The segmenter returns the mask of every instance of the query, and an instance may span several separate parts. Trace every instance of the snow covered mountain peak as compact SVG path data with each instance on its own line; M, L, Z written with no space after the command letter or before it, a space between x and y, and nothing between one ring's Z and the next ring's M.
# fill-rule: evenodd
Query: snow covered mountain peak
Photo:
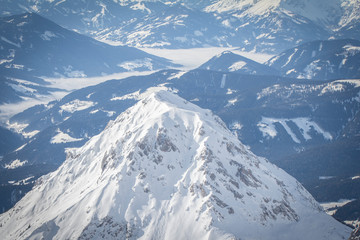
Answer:
M0 216L0 234L11 239L39 238L52 239L126 239L290 239L343 239L350 234L349 229L325 214L311 196L296 180L264 159L258 158L239 142L220 119L209 111L202 109L167 91L159 91L151 94L123 113L115 120L109 123L104 131L90 140L82 147L68 152L68 158L58 170L41 178L36 186L11 210Z
M296 0L270 0L272 1L264 0L219 0L213 2L206 7L205 10L211 12L229 12L238 11L242 12L242 16L247 15L254 15L259 16L267 14L273 11L279 11L286 14L302 16L313 21L318 24L325 26L334 26L338 24L344 12L351 11L346 9L347 6L350 10L350 5L352 8L356 7L355 1L345 0L318 0L320 1L304 0L300 1ZM346 22L346 19L342 19L343 22ZM346 15L352 15L350 13Z
M214 11L218 12L237 11L241 11L248 10L253 13L256 14L260 14L272 9L275 7L279 6L281 0L268 1L266 0L218 0L213 3L205 8L205 11L213 12Z

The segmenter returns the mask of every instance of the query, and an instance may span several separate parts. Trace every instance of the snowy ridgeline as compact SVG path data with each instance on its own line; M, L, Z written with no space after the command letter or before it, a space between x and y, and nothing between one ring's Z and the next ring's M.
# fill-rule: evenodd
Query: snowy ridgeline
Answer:
M69 150L67 159L58 170L40 178L34 188L8 212L0 215L0 235L8 239L65 239L69 238L90 239L104 238L109 239L234 239L345 239L350 233L350 229L338 222L322 211L320 206L296 180L264 159L254 155L228 130L223 122L209 110L204 110L169 92L161 91L151 94L110 122L104 131L91 139L82 148ZM67 134L59 132L59 142ZM240 128L239 123L233 123L234 127Z

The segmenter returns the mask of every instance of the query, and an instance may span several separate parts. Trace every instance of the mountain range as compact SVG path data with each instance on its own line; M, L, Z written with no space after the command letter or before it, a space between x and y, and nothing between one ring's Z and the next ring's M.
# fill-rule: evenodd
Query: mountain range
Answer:
M94 77L103 77L126 72L131 73L157 70L177 66L168 60L144 52L135 48L123 46L112 46L95 40L91 38L63 28L51 21L46 19L35 13L27 13L18 15L0 18L0 83L1 89L0 104L5 106L0 110L2 126L10 116L27 108L17 106L22 104L27 107L63 97L70 91L85 86L94 84L85 78ZM75 78L71 81L64 80L65 78Z
M344 239L350 235L349 229L325 215L316 201L320 201L326 211L340 222L353 226L359 222L360 150L360 73L359 0L300 1L286 0L202 0L198 1L180 0L163 1L149 0L103 0L88 2L80 0L0 0L0 137L0 233L9 238L129 238L171 238L172 234L194 238L255 239L293 238ZM214 56L190 71L184 60L195 61L185 54L193 51L200 54L204 49ZM189 231L177 231L177 222L189 216L189 225L179 226ZM291 177L277 167L284 169Z
M186 73L176 70L166 70L151 75L110 81L73 92L61 100L28 109L10 119L12 125L24 126L21 133L30 137L22 147L4 156L2 163L3 184L9 186L16 192L23 191L21 186L7 183L11 181L19 182L26 176L35 178L47 171L55 170L65 159L64 149L81 146L91 137L101 132L110 120L114 120L116 116L142 99L142 95L148 88L165 86L175 91L184 98L204 108L210 109L220 116L239 139L247 145L257 154L268 158L295 176L321 201L332 201L340 195L357 199L357 195L345 193L345 188L337 193L325 191L316 186L324 183L323 176L330 176L347 179L358 175L358 146L356 122L359 105L358 94L360 85L359 80L337 80L326 82L273 77L217 72L199 69ZM337 189L338 181L331 181L323 187ZM344 184L356 194L356 177L351 184ZM329 153L333 158L331 165L329 158L321 153ZM346 133L338 129L350 129ZM349 140L341 140L345 134ZM6 201L8 195L3 195ZM10 171L12 175L6 175Z
M259 63L247 58L229 51L224 51L203 64L198 69L203 69L222 72L232 72L244 74L257 75L270 75L275 76L281 74L275 69Z
M310 239L343 239L350 235L350 229L328 216L305 189L293 178L266 160L255 156L227 129L221 119L208 110L204 110L171 93L149 89L149 95L108 124L102 133L92 138L81 148L68 151L67 159L58 170L39 179L35 187L10 211L0 216L0 232L5 239L24 238L67 239L96 239L100 238L113 239L168 239L172 238L209 239L287 239L291 236L299 236Z
M359 39L359 8L357 0L337 0L312 2L308 0L301 1L283 0L269 1L265 0L255 1L246 0L192 1L184 0L162 1L147 1L143 0L127 1L104 0L84 4L81 0L65 1L60 0L52 1L43 0L34 2L29 0L14 1L2 0L2 16L17 14L26 11L35 12L56 22L62 26L101 40L130 46L178 48L212 46L237 46L244 50L252 50L278 53L299 44L315 40L325 40L330 37Z
M358 63L360 62L360 41L345 39L339 40L317 41L306 43L286 51L274 57L267 62L266 65L270 66L280 71L282 76L309 79L318 79L322 80L337 79L353 79L360 78L360 67Z
M117 46L119 47L110 46L74 32L67 30L52 22L34 13L24 14L0 19L1 39L1 44L2 72L4 69L20 69L31 73L36 76L47 76L52 77L56 76L75 77L97 76L124 71L146 70L161 69L171 64L165 59L153 56L135 48Z

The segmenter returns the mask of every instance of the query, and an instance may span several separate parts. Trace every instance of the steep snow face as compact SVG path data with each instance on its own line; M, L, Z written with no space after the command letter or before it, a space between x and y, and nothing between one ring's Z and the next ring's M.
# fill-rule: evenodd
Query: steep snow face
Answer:
M264 159L255 156L227 129L222 121L208 110L204 110L169 92L159 91L141 101L123 113L100 134L94 137L81 148L69 150L67 160L58 170L39 179L37 185L11 210L0 216L0 234L7 239L43 238L50 239L97 239L102 237L108 239L174 239L220 239L344 239L350 234L350 230L325 214L307 191L293 178Z

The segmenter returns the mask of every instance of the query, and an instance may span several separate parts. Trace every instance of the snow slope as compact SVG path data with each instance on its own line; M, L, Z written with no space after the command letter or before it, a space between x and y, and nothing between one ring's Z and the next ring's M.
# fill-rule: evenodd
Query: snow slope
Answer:
M234 53L230 51L225 51L215 56L208 61L201 65L199 68L208 70L224 72L233 72L245 74L258 75L279 75L279 73L274 69L265 65L258 63L238 54Z
M125 239L290 239L345 239L350 233L350 229L336 221L321 210L320 206L296 180L264 159L255 156L227 129L222 121L208 110L204 110L169 92L159 91L142 100L119 116L115 121L110 122L104 131L90 140L82 148L69 150L67 160L58 170L39 179L37 184L14 208L0 216L0 235L10 239L76 239Z
M33 13L24 14L0 18L0 69L14 72L14 69L36 76L79 78L89 76L99 76L103 75L136 70L141 71L160 69L172 65L169 61L156 57L134 48L123 46L112 46L96 41L93 39L63 28L51 21L41 16ZM129 69L129 63L134 63Z
M273 53L277 53L298 44L313 40L326 39L331 36L332 31L320 23L329 21L337 23L342 15L342 11L337 11L335 21L333 12L322 14L324 8L331 10L335 8L341 10L340 0L331 0L337 4L328 6L322 2L317 5L308 0L296 1L278 0L274 1L262 0L257 1L247 0L228 0L194 1L185 0L173 1L117 1L107 0L88 2L81 0L75 0L69 1L65 0L51 1L39 0L35 1L23 0L21 4L10 1L3 1L3 11L0 11L0 15L6 16L24 11L36 12L69 29L74 29L78 32L87 35L104 42L136 47L159 48L167 48L174 49L212 46L223 47L240 47L242 51L251 51ZM45 34L44 39L49 38L52 34ZM354 5L349 5L349 9ZM350 12L347 16L352 16ZM331 19L327 19L328 15Z
M358 20L359 15L356 11L358 4L358 0L320 0L316 1L308 0L274 0L270 1L266 0L259 0L255 1L251 0L216 0L208 3L204 10L211 12L217 11L218 13L239 11L244 15L253 15L261 16L272 11L280 11L298 15L306 18L312 21L316 24L323 26L330 29L337 27L335 26L343 27L347 26L351 21Z
M267 65L279 70L283 76L298 78L315 79L327 80L332 79L355 79L360 78L360 69L359 65L360 55L360 41L349 39L343 39L339 40L314 41L306 43L290 49L270 59L266 64Z

